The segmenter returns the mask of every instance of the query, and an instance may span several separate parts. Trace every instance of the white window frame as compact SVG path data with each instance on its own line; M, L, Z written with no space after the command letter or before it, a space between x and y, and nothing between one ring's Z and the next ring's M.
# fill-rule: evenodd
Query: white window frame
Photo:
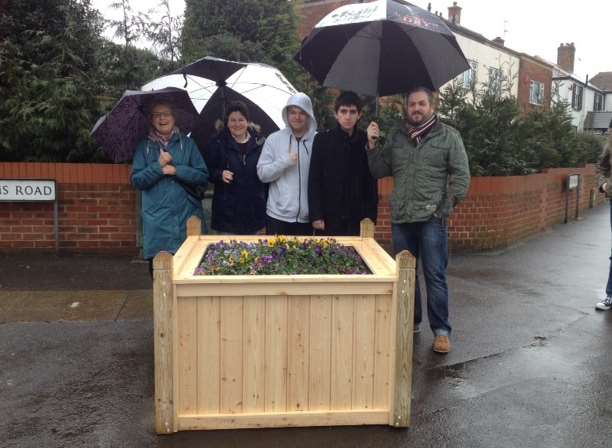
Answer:
M572 109L576 111L582 111L583 102L584 90L583 86L574 83L572 86Z
M605 98L603 94L598 92L594 92L594 98L593 111L597 112L604 111L605 105ZM599 103L598 101L599 98Z
M488 72L489 80L488 78L489 86L490 90L497 94L501 94L502 82L502 72L500 68L493 67L489 67Z
M463 73L462 84L463 88L472 90L471 89L475 87L477 70L478 66L478 62L474 60L468 60L470 68Z
M535 80L530 80L529 99L529 103L533 105L540 106L544 105L545 91L545 86L543 82Z

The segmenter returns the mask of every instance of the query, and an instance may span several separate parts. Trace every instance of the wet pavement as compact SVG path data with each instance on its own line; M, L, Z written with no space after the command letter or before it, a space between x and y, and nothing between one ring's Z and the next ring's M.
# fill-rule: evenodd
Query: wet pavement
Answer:
M612 312L595 312L594 304L602 295L607 276L610 251L609 211L606 204L585 214L585 220L560 226L507 250L482 254L453 254L450 267L451 307L454 351L446 357L430 352L432 337L427 329L415 336L413 418L411 428L400 430L382 426L188 432L157 437L153 429L153 354L150 286L146 265L123 257L0 256L0 447L329 447L568 447L612 447Z

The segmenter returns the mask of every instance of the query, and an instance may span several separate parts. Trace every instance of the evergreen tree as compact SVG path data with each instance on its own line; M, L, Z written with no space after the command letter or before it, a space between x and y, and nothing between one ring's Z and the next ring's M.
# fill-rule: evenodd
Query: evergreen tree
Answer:
M102 101L105 110L119 98L125 89L125 78L126 66L122 65L127 51L127 58L131 60L131 89L138 89L145 83L162 75L167 65L149 50L132 47L126 49L121 45L104 39L96 49L97 70L96 77Z
M286 0L186 0L185 17L183 31L183 60L188 63L206 56L214 56L234 60L249 62L264 62L279 68L292 82L301 85L301 71L293 60L293 56L300 46L297 30L297 19L294 9L294 3Z
M170 7L169 0L161 0L156 9L151 9L144 16L144 36L153 44L153 48L158 56L165 72L172 71L180 66L182 55L182 39L183 17L180 15L174 14Z
M120 39L123 43L123 51L121 55L120 68L122 68L124 80L124 89L136 89L139 87L137 82L134 78L133 73L137 66L134 60L131 58L136 41L145 35L145 30L147 18L145 14L135 14L132 8L130 0L120 0L111 3L110 7L120 12L121 16L120 20L111 20L107 22L114 31L115 37Z
M87 160L98 157L89 133L99 113L96 97L99 90L93 74L96 68L95 48L99 44L102 20L97 11L91 8L89 0L48 0L43 2L36 0L9 0L0 18L0 114L0 151L2 160L74 161Z

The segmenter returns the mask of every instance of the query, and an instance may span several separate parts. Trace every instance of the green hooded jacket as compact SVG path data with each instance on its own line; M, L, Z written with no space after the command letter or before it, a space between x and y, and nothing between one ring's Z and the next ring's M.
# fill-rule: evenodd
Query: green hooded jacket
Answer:
M393 176L394 188L391 197L392 223L396 224L427 221L434 215L448 217L455 205L466 197L470 181L470 176L468 158L461 138L457 130L438 121L418 146L409 137L403 123L390 133L383 147L368 151L368 160L371 173L376 178Z

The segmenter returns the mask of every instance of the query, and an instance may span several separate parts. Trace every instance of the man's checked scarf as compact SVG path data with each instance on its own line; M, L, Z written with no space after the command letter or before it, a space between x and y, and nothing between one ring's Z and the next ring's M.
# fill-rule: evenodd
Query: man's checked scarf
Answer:
M410 138L418 144L423 140L439 119L436 114L432 114L432 116L425 122L418 126L412 128L407 131Z

